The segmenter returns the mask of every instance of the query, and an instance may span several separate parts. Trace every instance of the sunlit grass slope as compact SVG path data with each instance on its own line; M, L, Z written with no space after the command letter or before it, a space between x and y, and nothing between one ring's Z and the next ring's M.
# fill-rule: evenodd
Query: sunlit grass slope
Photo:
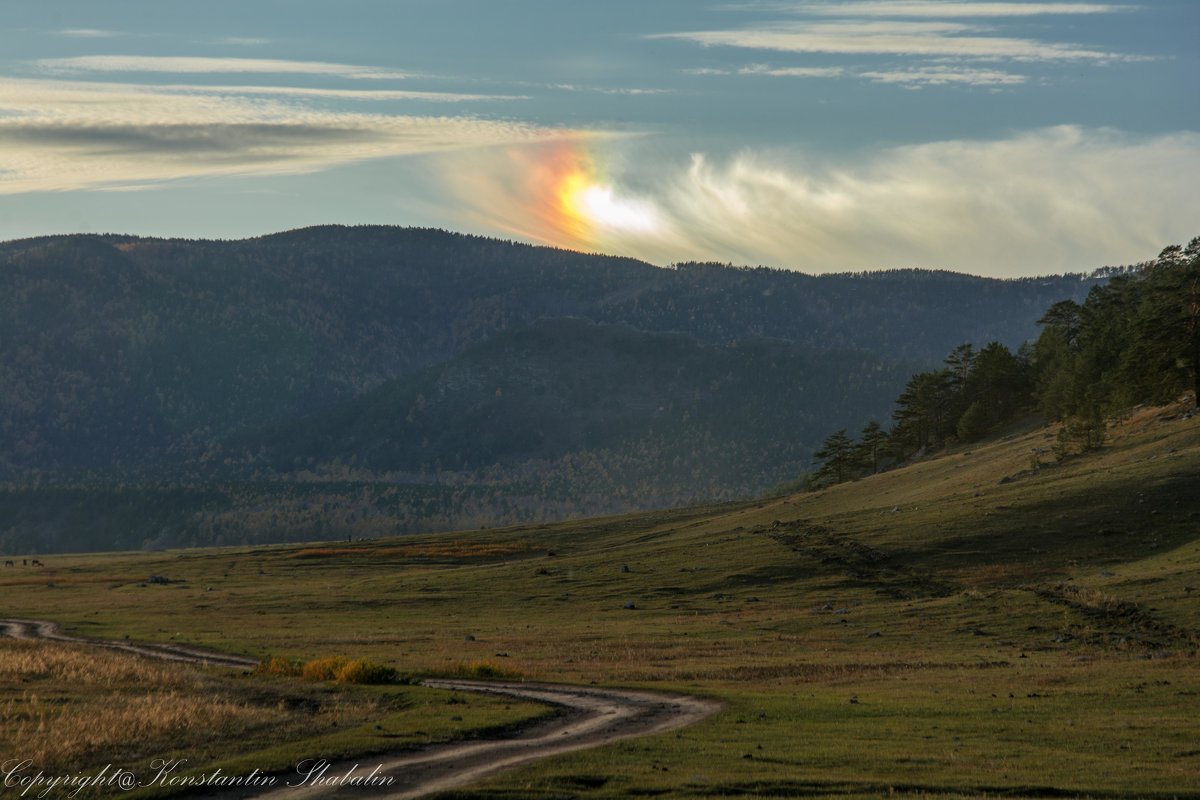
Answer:
M194 643L251 655L367 657L408 673L445 672L480 663L533 678L679 689L724 698L728 711L691 729L562 757L504 775L458 797L745 797L871 796L891 790L939 795L1002 793L1019 796L1200 795L1200 613L1200 421L1172 408L1138 409L1114 428L1105 450L1056 463L1049 452L1053 430L1030 425L992 441L821 492L727 505L526 528L270 548L55 557L43 571L7 570L0 577L10 614L55 619L77 634ZM150 573L170 579L166 585L144 583Z

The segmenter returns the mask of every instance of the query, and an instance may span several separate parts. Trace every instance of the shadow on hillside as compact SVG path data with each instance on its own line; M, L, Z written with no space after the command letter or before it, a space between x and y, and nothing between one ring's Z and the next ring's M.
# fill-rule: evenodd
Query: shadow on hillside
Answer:
M1081 491L1045 501L1024 503L1019 500L993 507L988 515L971 514L971 532L966 535L941 537L911 549L900 549L889 552L889 561L936 569L959 569L1005 562L1026 564L1030 572L1044 575L1083 565L1097 566L1141 559L1175 548L1200 536L1200 476L1177 474L1146 484L1094 484Z

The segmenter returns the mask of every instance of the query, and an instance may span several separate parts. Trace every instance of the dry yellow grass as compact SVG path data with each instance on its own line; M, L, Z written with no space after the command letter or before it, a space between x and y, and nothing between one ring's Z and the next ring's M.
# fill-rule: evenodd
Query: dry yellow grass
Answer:
M497 696L459 700L452 693L400 685L365 688L345 685L391 680L393 669L359 659L318 659L338 667L328 682L298 680L292 662L271 662L289 667L274 674L240 673L155 661L129 653L50 641L24 641L0 638L0 759L29 763L31 771L48 775L93 774L109 765L138 774L151 774L156 758L182 758L196 775L220 767L230 774L244 774L254 770L287 772L303 759L318 757L334 759L393 750L461 737L472 731L508 725L543 714L544 709ZM112 796L112 788L92 787L72 796L79 800ZM454 714L447 713L448 702L454 701Z
M283 710L230 700L215 692L207 676L186 668L157 664L135 656L56 643L0 641L0 683L30 686L0 705L0 750L31 761L43 769L70 769L101 754L127 753L131 743L186 741L189 737L235 736L252 729L275 724L287 716Z
M207 696L168 690L119 698L118 702L99 704L92 702L65 705L51 702L29 691L5 704L0 719L16 746L6 750L17 753L21 759L29 759L43 769L68 769L95 754L126 748L131 741L159 740L191 731L217 736L234 735L248 728L269 724L282 718L283 713Z
M47 679L62 681L68 685L104 688L134 683L165 688L179 688L194 680L184 671L144 659L136 658L114 652L55 643L0 640L0 680L15 679L24 681Z

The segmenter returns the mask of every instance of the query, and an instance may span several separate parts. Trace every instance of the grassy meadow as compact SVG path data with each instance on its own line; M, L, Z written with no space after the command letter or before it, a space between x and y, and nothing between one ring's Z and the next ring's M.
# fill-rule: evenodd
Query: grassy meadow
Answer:
M362 541L230 549L45 557L46 569L6 568L0 575L7 616L56 620L77 635L192 644L266 659L365 658L408 674L489 674L689 692L723 699L728 710L692 728L550 759L451 794L457 798L840 797L901 793L942 796L1200 797L1200 418L1182 419L1182 407L1139 409L1113 428L1105 449L1057 464L1049 454L1054 431L1030 425L970 448L956 449L905 468L810 494L541 526ZM536 706L407 686L351 687L317 681L153 664L115 653L82 653L70 646L0 641L0 683L5 685L0 751L30 753L64 767L185 752L194 764L286 765L300 759L401 747L496 728L540 713ZM149 723L143 734L73 741L61 733L103 713L137 714L142 702L165 702L183 720L167 732Z
M351 757L418 747L431 743L499 732L548 713L543 707L502 698L405 686L351 687L328 682L271 679L249 672L241 674L159 662L126 653L53 642L0 640L0 737L4 761L29 759L33 766L20 774L70 775L81 771L94 772L107 764L132 770L149 779L154 759L181 760L206 772L219 767L229 774L246 774L252 770L287 771L304 759ZM93 787L77 793L76 797L104 797L117 792L115 788ZM125 796L151 796L168 793L158 786Z

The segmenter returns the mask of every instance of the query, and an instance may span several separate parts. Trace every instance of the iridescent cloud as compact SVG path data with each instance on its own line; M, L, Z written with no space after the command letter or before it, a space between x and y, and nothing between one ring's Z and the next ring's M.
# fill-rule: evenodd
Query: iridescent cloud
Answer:
M544 146L507 148L499 158L489 151L442 161L442 173L452 193L443 199L446 213L458 213L463 225L575 249L613 252L661 263L690 259L762 263L814 272L906 267L942 268L1001 275L1044 274L1143 258L1161 243L1194 236L1194 187L1188 176L1200 174L1200 134L1190 133L1144 138L1065 125L993 141L950 141L896 148L861 159L815 160L777 151L770 155L748 151L722 160L694 154L687 163L668 168L652 157L638 157L633 143L585 138Z

